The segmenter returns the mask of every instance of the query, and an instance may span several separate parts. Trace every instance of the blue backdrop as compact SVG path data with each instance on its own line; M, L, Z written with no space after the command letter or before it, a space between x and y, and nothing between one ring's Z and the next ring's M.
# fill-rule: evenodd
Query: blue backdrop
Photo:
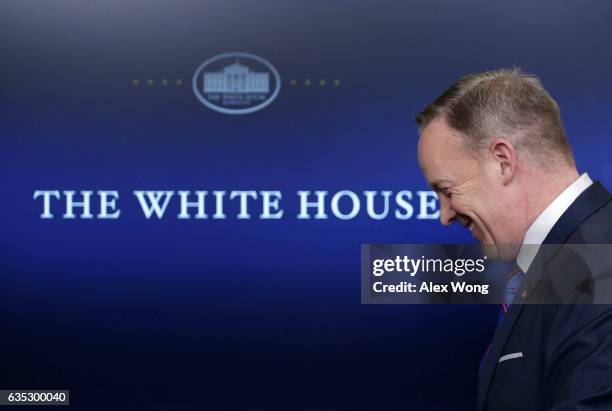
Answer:
M363 213L354 219L298 220L297 190L412 190L428 190L416 162L414 115L462 74L513 65L538 75L559 104L580 170L612 187L612 55L609 51L611 3L603 1L557 2L425 1L421 2L367 1L55 1L13 0L0 4L0 389L69 388L74 409L221 410L470 410L474 407L478 362L491 336L497 313L495 306L360 306L359 257L361 243L415 243L472 242L463 228L443 228L434 220L373 220ZM191 89L191 78L200 63L218 54L233 51L251 52L273 63L283 83L276 101L257 113L239 116L220 114L202 106ZM281 220L238 220L229 212L227 220L179 220L174 217L146 220L130 192L134 190L281 190L285 215ZM116 221L40 219L41 201L31 198L36 189L83 190L119 190L121 215Z

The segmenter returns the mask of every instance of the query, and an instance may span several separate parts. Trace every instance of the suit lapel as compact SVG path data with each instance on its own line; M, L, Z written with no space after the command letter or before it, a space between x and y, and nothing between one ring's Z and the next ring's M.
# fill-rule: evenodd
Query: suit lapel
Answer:
M610 201L610 194L600 182L595 182L578 197L555 224L543 244L563 244L583 221ZM518 303L511 305L494 336L480 372L477 401L479 410L484 410L485 402L494 372L507 341L524 308L524 304ZM545 250L541 248L525 276L525 280L517 292L520 300L524 290L531 290L541 278L541 271L542 263L554 253L550 247Z
M485 358L479 377L480 379L477 400L479 410L483 410L485 401L496 366L507 341L516 322L522 312L524 305L520 304L514 304L510 306L501 323L497 329Z

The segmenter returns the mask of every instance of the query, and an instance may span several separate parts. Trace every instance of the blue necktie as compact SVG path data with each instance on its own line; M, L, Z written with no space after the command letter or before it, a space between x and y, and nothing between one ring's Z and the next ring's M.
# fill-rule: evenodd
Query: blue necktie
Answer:
M525 275L518 266L517 266L506 274L506 281L505 285L503 302L502 302L494 336L496 335L506 314L508 311L514 296L522 281ZM489 344L480 362L480 368L481 368L492 344Z
M504 293L504 300L502 304L501 311L502 318L508 310L512 302L514 295L519 287L525 275L518 266L512 270L506 275L506 283Z

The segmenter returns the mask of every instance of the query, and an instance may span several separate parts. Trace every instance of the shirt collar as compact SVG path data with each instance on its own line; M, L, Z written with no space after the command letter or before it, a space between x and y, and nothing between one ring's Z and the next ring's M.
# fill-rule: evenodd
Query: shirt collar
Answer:
M520 269L526 274L539 249L539 245L543 243L546 237L556 223L581 193L589 187L593 182L586 172L583 174L555 198L535 220L528 229L525 235L516 260Z

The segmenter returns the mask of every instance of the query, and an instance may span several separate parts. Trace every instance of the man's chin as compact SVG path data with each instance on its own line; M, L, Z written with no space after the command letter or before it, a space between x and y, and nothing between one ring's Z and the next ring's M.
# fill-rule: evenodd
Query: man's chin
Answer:
M481 248L483 255L487 257L487 259L491 260L495 260L510 261L515 260L520 248L520 245L499 245L492 243L481 243Z
M495 244L491 244L481 243L481 247L482 253L485 256L490 260L496 260L500 259L500 257L499 253Z

